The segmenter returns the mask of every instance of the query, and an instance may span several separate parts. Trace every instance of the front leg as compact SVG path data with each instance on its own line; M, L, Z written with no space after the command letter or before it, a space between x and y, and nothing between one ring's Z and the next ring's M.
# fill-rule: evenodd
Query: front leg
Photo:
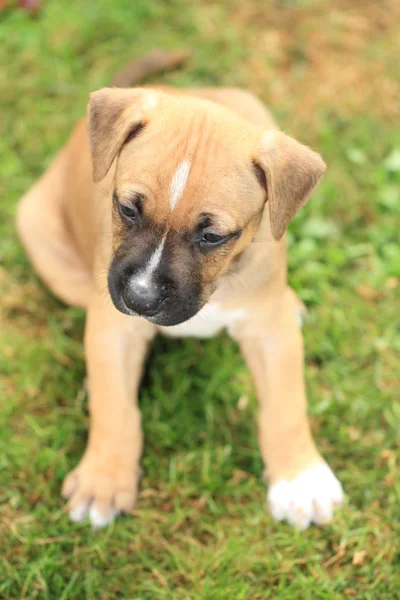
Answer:
M238 328L236 335L255 382L259 403L259 436L261 451L269 484L268 503L273 516L280 521L286 519L292 524L303 530L312 522L320 524L332 518L334 507L342 502L343 496L341 485L318 452L313 441L307 416L307 405L303 373L303 344L298 317L299 302L293 292L288 287L282 296L260 303L264 308L254 310L250 321Z
M136 498L140 471L139 464L142 448L142 436L140 412L137 405L137 394L143 366L149 343L156 331L152 325L141 319L126 316L118 312L107 300L96 294L89 305L85 333L85 348L89 382L90 431L87 447L81 462L65 479L62 491L63 496L69 499L69 514L72 521L81 522L88 514L93 527L101 527L112 521L116 515L132 508Z

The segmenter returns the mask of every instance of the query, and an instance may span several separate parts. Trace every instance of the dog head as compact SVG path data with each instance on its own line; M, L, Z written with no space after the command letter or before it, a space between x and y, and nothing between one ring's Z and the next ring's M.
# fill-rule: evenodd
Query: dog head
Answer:
M117 309L132 316L141 315L157 325L174 325L184 322L196 314L207 301L233 260L249 246L259 226L265 205L268 206L272 234L276 241L282 237L291 218L307 200L324 172L325 166L319 155L279 131L264 132L223 107L208 101L145 88L125 89L106 89L92 93L89 105L89 130L92 153L94 181L102 180L116 160L112 203L113 241L113 258L109 269L108 284L111 297Z

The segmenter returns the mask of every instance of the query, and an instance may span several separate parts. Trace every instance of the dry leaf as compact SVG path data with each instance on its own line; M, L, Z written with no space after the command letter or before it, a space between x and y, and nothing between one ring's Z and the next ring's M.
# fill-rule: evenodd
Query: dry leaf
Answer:
M334 547L336 554L334 555L324 563L324 567L326 568L332 565L333 565L342 559L346 554L347 542L346 540L342 540L338 546L336 544Z
M388 473L384 478L384 486L387 487L391 487L393 484L393 477L391 473Z
M355 552L353 557L352 564L356 566L361 566L364 564L367 553L366 550L360 550L362 551L357 551Z
M347 432L350 440L353 441L360 439L361 435L360 431L357 428L353 427L348 427Z
M233 485L237 485L243 481L249 478L249 474L243 470L235 469L232 475L231 482Z
M242 411L246 409L248 405L248 397L243 395L243 396L240 397L237 404L238 409Z
M394 456L394 452L393 451L389 449L386 449L382 451L379 456L380 460L388 464L390 463Z
M390 277L386 280L385 285L388 289L394 289L398 287L400 283L400 281L398 278L394 277Z
M369 301L374 301L379 299L383 297L384 293L380 290L379 290L366 283L364 283L359 285L356 289L357 294L362 298Z

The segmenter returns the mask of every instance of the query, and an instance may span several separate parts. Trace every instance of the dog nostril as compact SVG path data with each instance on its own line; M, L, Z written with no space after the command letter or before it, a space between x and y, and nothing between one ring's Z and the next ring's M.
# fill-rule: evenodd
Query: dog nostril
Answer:
M157 313L161 304L165 298L165 294L163 289L159 287L146 289L141 286L135 286L133 281L131 284L125 287L123 293L123 298L126 305L129 309L143 316L150 316Z

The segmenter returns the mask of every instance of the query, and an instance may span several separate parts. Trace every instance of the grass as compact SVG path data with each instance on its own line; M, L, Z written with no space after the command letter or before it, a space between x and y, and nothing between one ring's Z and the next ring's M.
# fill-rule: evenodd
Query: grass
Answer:
M47 0L36 18L14 7L0 14L1 55L0 178L0 548L0 599L208 599L332 600L346 597L367 600L400 598L399 356L400 346L400 202L399 7L396 0L377 3L326 0L270 1L102 0L98 2ZM234 343L224 336L207 342L158 340L154 345L141 393L146 442L143 463L145 473L135 513L100 533L68 522L59 493L61 481L82 455L88 425L82 346L84 314L55 300L35 276L16 238L13 221L17 200L45 168L83 111L89 91L105 85L125 61L154 47L194 47L194 57L185 69L162 78L175 85L238 84L254 89L273 109L284 129L318 149L330 167L320 189L290 227L290 280L311 311L305 331L306 373L312 426L319 446L345 486L348 502L329 526L300 533L273 521L267 513L255 427L256 403L251 380Z

